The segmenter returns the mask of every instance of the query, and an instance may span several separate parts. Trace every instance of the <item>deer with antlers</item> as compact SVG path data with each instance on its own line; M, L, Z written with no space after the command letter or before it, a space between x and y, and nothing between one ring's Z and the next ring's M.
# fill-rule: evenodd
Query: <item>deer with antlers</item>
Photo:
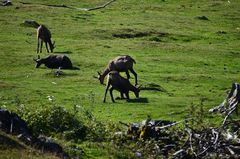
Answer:
M98 74L98 78L101 84L103 84L105 76L110 72L113 71L122 72L126 72L127 78L128 79L130 78L129 71L132 72L135 77L135 87L138 83L137 82L137 74L134 70L133 68L133 64L136 63L134 59L130 56L128 55L124 55L126 56L119 56L115 58L112 60L110 60L107 66L103 72L102 75L99 71Z
M50 50L52 53L54 48L55 48L54 44L56 43L54 42L52 42L51 39L51 33L47 27L43 25L40 25L37 29L37 37L38 41L37 48L37 53L39 53L39 50L41 54L42 50L42 46L44 41L45 43L45 45L48 53L49 53L48 44L50 48Z

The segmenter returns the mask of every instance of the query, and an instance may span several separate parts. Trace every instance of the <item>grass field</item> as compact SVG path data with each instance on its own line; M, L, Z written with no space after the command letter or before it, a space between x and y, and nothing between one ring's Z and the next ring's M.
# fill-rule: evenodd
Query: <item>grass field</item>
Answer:
M26 107L34 109L53 104L46 96L54 96L54 104L70 108L77 104L92 111L96 118L102 121L122 122L136 122L146 119L148 114L154 119L180 120L186 116L191 105L203 105L205 111L221 103L232 83L239 81L240 35L240 1L217 0L213 1L203 0L198 1L188 0L171 0L150 0L146 1L132 0L117 0L105 8L92 11L83 11L72 9L46 6L40 4L63 4L83 8L94 7L107 2L103 0L72 0L68 1L52 0L24 0L33 4L23 4L16 0L13 6L0 7L0 56L0 106L12 110L16 110L18 105L22 104ZM102 102L105 89L93 76L97 75L97 71L103 71L109 60L117 56L126 54L132 56L137 62L134 68L138 75L140 85L147 86L153 84L161 86L165 91L149 91L145 90L140 92L140 99L136 100L133 94L130 94L131 101L119 101L112 103L108 93L107 103ZM51 30L53 39L57 43L53 54L66 54L80 70L63 70L64 75L59 77L53 76L53 70L42 67L36 70L33 58L37 57L36 51L37 43L35 28L25 27L21 24L29 18L47 26ZM48 54L43 46L43 51L40 55L45 58ZM134 83L134 75L130 74L132 83ZM114 97L118 96L119 92L114 92ZM208 20L201 19L204 15Z

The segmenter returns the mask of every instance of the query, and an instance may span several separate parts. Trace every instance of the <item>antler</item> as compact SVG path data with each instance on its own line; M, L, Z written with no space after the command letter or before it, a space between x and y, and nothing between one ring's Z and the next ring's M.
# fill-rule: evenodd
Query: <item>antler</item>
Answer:
M93 74L93 78L99 79L98 78L98 77L94 75Z

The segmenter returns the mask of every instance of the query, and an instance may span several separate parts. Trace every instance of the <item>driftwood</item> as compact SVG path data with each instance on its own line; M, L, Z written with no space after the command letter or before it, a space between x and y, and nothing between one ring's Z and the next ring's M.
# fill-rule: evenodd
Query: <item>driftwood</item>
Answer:
M185 120L177 122L168 121L164 120L155 120L147 119L141 123L137 123L127 124L120 122L122 124L128 127L127 134L128 139L140 142L144 145L148 145L150 141L154 141L155 147L150 151L153 151L156 158L186 158L237 158L240 154L240 140L239 136L240 130L240 120L230 121L226 122L225 127L219 126L221 127L212 128L194 129L189 127L186 121L192 119L190 118ZM168 129L173 126L184 122L185 129L178 129L174 128L173 130ZM143 148L143 151L139 154L145 153ZM231 129L227 129L228 126ZM144 157L149 158L146 156L142 156Z
M222 124L222 126L224 126L227 120L234 111L238 112L237 111L237 107L240 100L240 85L237 83L233 83L232 86L231 91L230 91L225 99L220 105L209 110L209 112L213 113L214 112L219 112L224 115L225 115L224 120Z
M238 135L232 132L229 132L229 130L226 130L221 127L218 128L209 128L199 131L198 131L191 129L186 129L186 133L187 132L189 136L188 140L188 144L186 144L185 148L186 152L189 148L194 156L194 158L223 158L235 158L240 155L240 140L238 137ZM230 123L232 127L235 123ZM237 132L240 129L238 128Z
M115 1L117 0L112 0L110 1L109 1L102 5L91 8L78 8L69 6L62 4L59 5L55 4L57 5L49 4L39 4L24 2L19 2L19 3L27 5L41 5L51 7L58 7L72 9L84 11L90 11L104 8L109 5Z

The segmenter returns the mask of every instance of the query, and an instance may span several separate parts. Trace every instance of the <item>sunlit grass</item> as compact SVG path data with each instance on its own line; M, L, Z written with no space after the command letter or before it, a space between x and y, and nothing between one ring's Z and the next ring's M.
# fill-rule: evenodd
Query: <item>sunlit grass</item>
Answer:
M239 81L239 59L240 55L239 38L240 29L239 22L239 1L209 1L205 0L197 1L185 0L180 2L176 0L172 1L162 1L156 0L144 1L130 0L116 1L104 9L88 12L62 8L49 7L36 4L62 4L63 2L58 0L44 1L25 1L35 4L29 5L23 5L17 0L12 7L0 7L0 56L0 106L16 111L17 104L23 104L27 107L33 108L53 104L47 99L49 95L54 96L55 104L70 108L77 104L92 110L94 115L100 120L115 122L121 121L128 122L137 122L145 119L149 115L155 119L181 120L187 114L187 110L192 104L197 105L204 99L203 105L206 109L221 103L232 83ZM107 97L107 103L102 102L105 89L93 76L97 75L97 71L103 71L108 62L116 56L125 54L131 55L137 62L134 68L138 74L140 84L158 84L169 92L142 91L139 96L146 102L134 102L118 101L114 104L110 101L110 96ZM48 26L56 43L55 54L67 54L72 60L73 64L81 70L63 70L65 75L61 77L54 77L53 70L45 68L35 69L33 58L37 58L36 51L37 42L36 37L36 29L22 26L22 22L28 19L33 19ZM106 1L100 0L89 1L85 0L78 1L73 0L64 2L65 5L80 7L89 7L96 6ZM119 38L112 35L125 33L150 33L145 36L133 38ZM196 16L206 16L210 20L198 20ZM48 56L45 47L40 57ZM119 92L114 92L114 97L118 96ZM129 94L131 98L135 98L133 94ZM165 33L164 36L158 33Z

